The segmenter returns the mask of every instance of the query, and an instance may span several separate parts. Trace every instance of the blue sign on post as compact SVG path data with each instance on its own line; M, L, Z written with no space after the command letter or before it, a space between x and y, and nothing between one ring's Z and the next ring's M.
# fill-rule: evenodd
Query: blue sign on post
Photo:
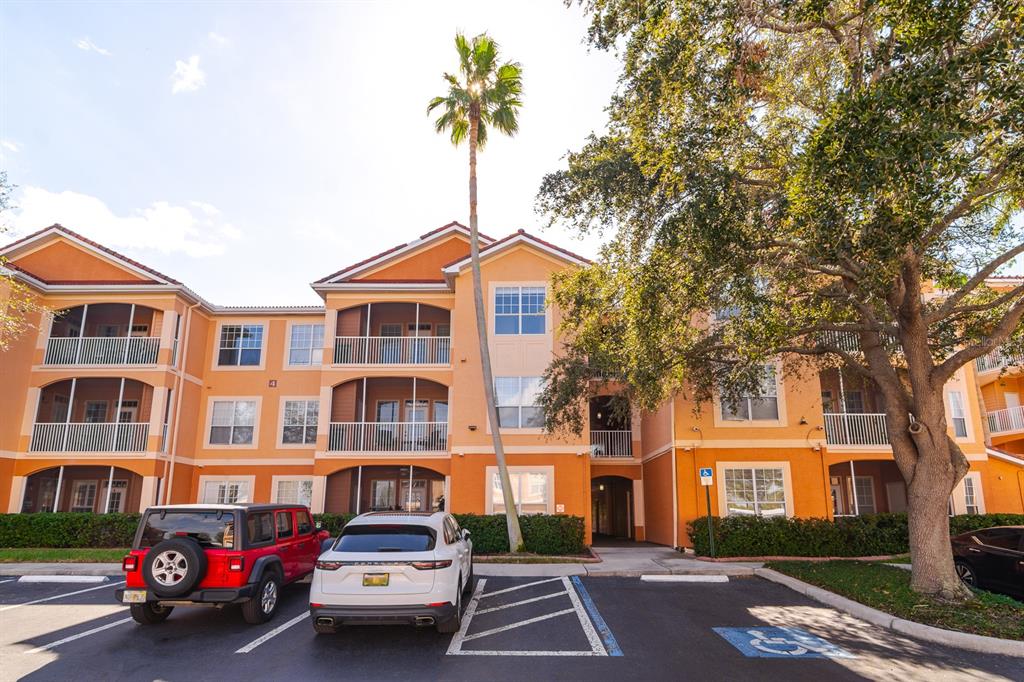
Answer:
M711 478L713 474L712 473L712 468L708 467L704 468L700 468L699 472L700 478Z
M853 654L821 638L794 627L715 627L714 630L747 657L786 658L853 658Z

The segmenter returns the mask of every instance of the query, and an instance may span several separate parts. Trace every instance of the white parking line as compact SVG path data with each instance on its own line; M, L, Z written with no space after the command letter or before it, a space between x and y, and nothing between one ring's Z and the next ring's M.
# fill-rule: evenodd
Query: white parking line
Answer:
M507 631L560 616L575 612L575 608L570 608L524 620L465 636L462 641L468 641L499 633Z
M125 584L126 581L121 581L116 583L112 583L91 587L80 590L39 599L17 604L7 605L0 608L0 612L24 606L36 604L71 596L95 590Z
M691 583L694 582L703 582L722 583L729 582L728 576L715 574L686 574L664 575L655 574L651 575L641 575L641 582L662 582L666 583L681 582Z
M51 649L66 643L80 639L131 621L131 616L120 620L97 627L56 641L27 651L24 653L33 654L43 652Z
M608 653L600 637L596 631L575 590L568 577L563 577L562 580L570 599L577 614L581 626L591 647L592 652L596 655L608 656Z
M499 590L485 594L481 594L481 598L486 597L490 597L527 588L537 585L553 582L560 582L563 578L557 577L548 579L540 580L519 585Z
M470 601L462 618L460 629L453 637L447 651L447 655L457 655L462 653L461 646L483 593L484 588L487 582L485 578L480 578L477 583Z
M19 583L102 583L107 581L107 576L75 575L27 575L21 576L18 580Z
M246 645L235 651L236 654L248 653L267 641L307 618L310 614L307 610L301 614L284 623Z
M477 615L493 612L522 605L565 595L568 593L563 591L524 600L503 605L475 611Z

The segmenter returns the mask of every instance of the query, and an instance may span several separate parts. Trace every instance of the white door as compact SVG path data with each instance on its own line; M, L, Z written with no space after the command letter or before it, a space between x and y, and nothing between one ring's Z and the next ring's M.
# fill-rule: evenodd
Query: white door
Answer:
M889 512L896 513L905 512L907 509L906 486L903 482L896 481L886 483L886 490Z
M1018 393L1014 392L1007 392L1003 394L1007 408L1020 407L1020 398Z

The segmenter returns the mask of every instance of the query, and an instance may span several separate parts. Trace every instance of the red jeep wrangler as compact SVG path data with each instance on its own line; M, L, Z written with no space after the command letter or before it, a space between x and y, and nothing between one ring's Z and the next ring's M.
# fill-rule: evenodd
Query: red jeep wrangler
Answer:
M276 610L281 587L312 573L323 543L329 539L329 532L315 529L309 510L303 506L272 504L212 504L208 505L171 505L148 508L140 521L130 553L123 559L122 568L126 574L126 587L115 591L118 602L129 604L132 617L139 623L150 624L164 621L175 606L241 604L246 622L257 624L269 620Z

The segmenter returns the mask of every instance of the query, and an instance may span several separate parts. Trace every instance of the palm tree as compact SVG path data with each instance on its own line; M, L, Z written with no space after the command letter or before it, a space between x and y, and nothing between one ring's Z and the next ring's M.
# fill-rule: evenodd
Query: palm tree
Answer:
M499 132L512 136L518 131L518 111L521 106L521 66L513 61L499 64L498 45L486 33L469 40L459 32L454 39L459 58L459 75L443 74L449 88L446 95L433 98L427 108L428 115L436 109L441 108L441 115L434 121L437 133L449 131L452 143L458 147L468 136L469 146L469 191L471 259L475 310L486 404L506 512L510 548L512 552L522 551L523 543L499 428L489 350L481 280L478 231L476 158L478 149L483 147L487 138L487 127L493 125Z

